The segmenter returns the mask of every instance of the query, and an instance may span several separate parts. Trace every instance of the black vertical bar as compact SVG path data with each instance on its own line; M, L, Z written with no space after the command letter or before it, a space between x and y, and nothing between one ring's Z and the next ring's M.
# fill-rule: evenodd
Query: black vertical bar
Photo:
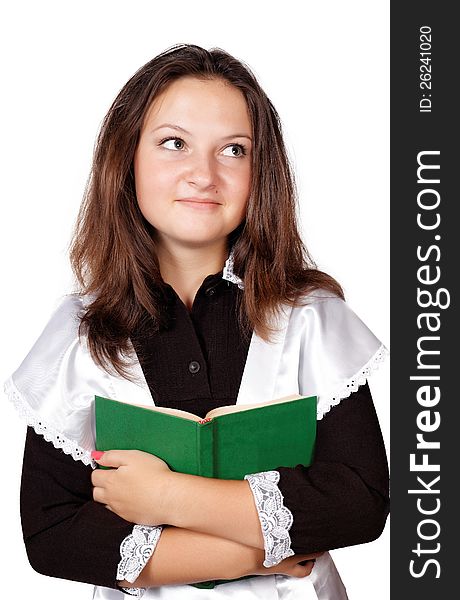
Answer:
M391 459L392 499L391 534L391 598L414 598L418 600L457 597L456 573L460 568L457 547L459 496L454 490L457 479L460 430L456 416L460 402L460 364L458 360L458 298L460 221L456 215L460 197L456 184L456 172L460 171L456 141L459 137L458 99L454 90L458 88L459 26L453 14L455 3L418 1L414 2L392 2L391 9L391 303L392 394Z

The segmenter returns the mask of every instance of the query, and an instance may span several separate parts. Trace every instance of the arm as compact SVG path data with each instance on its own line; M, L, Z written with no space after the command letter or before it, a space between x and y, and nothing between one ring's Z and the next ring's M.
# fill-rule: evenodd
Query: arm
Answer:
M285 504L291 511L294 517L290 533L292 549L297 553L331 549L369 542L377 538L382 533L389 511L389 479L385 448L368 384L365 384L330 410L318 423L315 461L308 469L300 465L294 468L279 467L280 478L279 487L283 495Z
M91 468L63 453L28 427L24 455L21 486L21 520L25 545L30 564L38 572L45 575L89 583L113 588L117 587L115 575L120 557L120 544L125 537L132 533L133 525L109 511L102 505L92 501Z
M264 542L260 522L253 496L248 481L226 480L214 479L179 473L175 473L171 483L171 514L169 522L173 526L209 534L251 546L257 549L264 549Z
M263 559L263 551L228 540L192 531L171 527L165 527L153 555L134 584L121 582L122 587L146 587L192 583L217 579L235 579L247 575L256 569Z
M21 488L21 516L25 545L31 566L40 573L50 576L79 581L117 589L116 573L120 560L120 543L133 532L133 524L121 518L101 504L92 500L91 468L65 454L28 427L24 458ZM135 584L124 581L124 587L155 585L170 583L189 583L217 578L230 579L242 576L257 563L261 551L232 542L207 535L170 528L164 528L154 552Z
M96 451L91 454L98 464L109 469L105 470L96 469L91 476L94 500L100 503L129 522L154 526L166 524L181 528L194 530L225 538L262 549L264 548L259 519L250 486L247 481L213 479L171 471L166 462L154 455L136 450L111 450L103 452ZM236 539L232 539L232 532L235 522L245 531ZM233 523L229 523L220 518L220 513L232 515ZM219 506L219 513L214 509Z
M280 479L278 485L284 504L293 514L293 525L289 531L294 552L312 552L367 542L379 536L383 529L388 513L388 470L382 437L369 388L366 384L335 407L318 422L315 462L308 468L299 465L295 468L279 467ZM260 524L252 495L246 481L224 481L179 474L172 486L170 523L176 526L220 536L235 541L263 548Z
M270 567L295 552L313 552L371 541L381 534L388 512L388 472L383 441L367 383L331 410L318 422L317 443L314 463L309 467L280 467L276 470L253 475L249 481L220 480L172 472L162 460L147 454L130 451L108 451L99 462L117 469L93 474L95 499L110 506L116 513L133 522L170 525L223 538L267 551L265 565ZM271 500L266 501L267 491Z
M278 566L267 569L262 564L264 557L264 551L227 540L187 530L166 526L163 532L155 552L134 584L136 587L155 587L163 585L174 585L219 579L234 579L250 575L271 575L277 573L297 577L303 577L309 575L314 565L314 561L321 553L302 555L296 555L284 560ZM123 587L134 585L124 581L119 583Z

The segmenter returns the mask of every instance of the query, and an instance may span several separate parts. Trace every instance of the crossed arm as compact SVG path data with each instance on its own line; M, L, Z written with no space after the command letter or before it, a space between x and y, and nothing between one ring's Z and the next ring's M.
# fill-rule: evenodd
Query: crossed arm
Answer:
M47 575L109 587L116 587L115 578L116 567L120 560L120 542L133 532L133 523L145 521L141 519L126 520L107 508L103 503L94 501L91 477L95 472L89 467L58 450L29 428L27 434L21 489L21 515L25 544L30 563L37 572ZM165 526L154 553L135 583L122 582L122 587L146 587L170 584L191 583L216 579L232 579L248 575L259 567L269 573L262 565L264 551L256 547L178 526ZM130 497L142 498L139 486L131 488L122 486ZM110 471L97 470L99 474L126 476L126 468ZM245 488L248 482L237 482ZM215 508L207 513L214 514Z
M113 471L95 471L59 451L29 428L24 459L21 495L21 515L27 552L32 566L40 573L115 588L114 573L120 560L119 546L122 540L132 533L133 523L170 523L163 531L154 553L133 585L122 582L123 586L147 587L172 583L191 583L216 579L235 579L259 569L262 575L278 571L262 567L264 555L260 524L248 481L223 481L178 474L172 476L166 464L153 456L154 468L161 473L154 486L151 478L140 476L138 471L121 466ZM309 468L277 468L281 475L279 487L284 497L284 504L294 513L294 524L290 531L292 551L299 555L371 541L381 534L388 512L388 476L383 444L369 391L364 387L333 409L318 425L315 463ZM114 492L97 492L115 482L115 477L125 478L118 497ZM99 478L98 473L109 479L102 486L99 480L93 489L91 477ZM115 511L140 511L121 518ZM138 500L135 506L127 500L135 496ZM149 463L137 467L141 470L153 466ZM134 481L144 481L140 489Z
M154 553L134 584L135 588L170 583L189 583L217 578L232 579L252 573L264 561L264 544L260 522L248 481L219 480L172 472L163 460L140 451L119 451L113 450L103 454L98 464L115 468L111 470L95 470L92 475L94 501L98 501L127 521L149 525L167 524L174 527L164 528ZM122 587L133 585L123 580ZM182 565L180 571L173 567L178 564Z
M166 526L163 530L159 541L154 553L135 582L131 584L125 581L120 582L121 587L139 587L146 588L155 586L193 583L217 579L236 579L256 572L261 567L263 559L263 551L225 539L184 529Z
M214 479L179 473L171 471L165 462L159 458L143 452L111 450L107 452L97 461L100 465L115 468L111 470L95 470L92 475L93 499L101 503L124 519L133 523L149 525L159 525L166 524L224 538L260 549L265 548L259 519L253 496L247 481L225 480Z

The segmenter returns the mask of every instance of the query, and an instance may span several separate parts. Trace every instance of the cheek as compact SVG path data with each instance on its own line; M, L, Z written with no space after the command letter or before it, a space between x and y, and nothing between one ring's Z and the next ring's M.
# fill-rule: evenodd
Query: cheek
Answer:
M241 223L246 217L249 200L249 193L250 191L247 185L242 185L235 194L233 198L234 199L233 206L233 219L237 225Z
M231 174L227 182L232 188L235 194L238 194L239 198L248 197L250 193L251 183L251 170L250 166L244 166L246 167L237 170Z
M172 165L161 165L155 164L151 161L147 162L143 162L139 161L135 166L134 172L135 174L135 188L139 204L154 203L170 197L174 194L174 183L177 178L177 169Z
M244 173L244 184L246 192L247 197L249 197L251 188L252 180L252 169L251 165L248 165Z
M241 174L238 183L238 194L242 212L245 214L247 209L247 205L248 203L251 190L251 170L248 168L245 172Z

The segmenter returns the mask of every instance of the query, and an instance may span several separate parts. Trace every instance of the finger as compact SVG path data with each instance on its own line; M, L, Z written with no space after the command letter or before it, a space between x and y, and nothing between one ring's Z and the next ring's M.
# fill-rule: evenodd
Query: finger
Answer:
M131 451L115 450L110 450L101 453L100 451L93 451L91 454L92 458L101 466L117 468L127 464L128 454Z
M317 553L306 554L302 554L294 555L293 559L294 558L297 558L297 561L302 561L316 559L320 557L325 552L315 552Z
M304 566L311 563L312 564L314 564L316 561L316 559L307 559L302 561L301 561L297 564Z
M107 479L108 476L112 474L110 471L106 471L97 469L92 472L91 477L91 481L93 486L96 487L102 487L100 488L106 487Z
M106 504L107 500L105 492L106 491L102 488L98 487L94 487L93 490L93 500L97 502L102 504Z
M313 558L312 560L303 561L307 564L300 563L296 566L293 572L294 576L299 578L306 577L310 575L315 563Z

